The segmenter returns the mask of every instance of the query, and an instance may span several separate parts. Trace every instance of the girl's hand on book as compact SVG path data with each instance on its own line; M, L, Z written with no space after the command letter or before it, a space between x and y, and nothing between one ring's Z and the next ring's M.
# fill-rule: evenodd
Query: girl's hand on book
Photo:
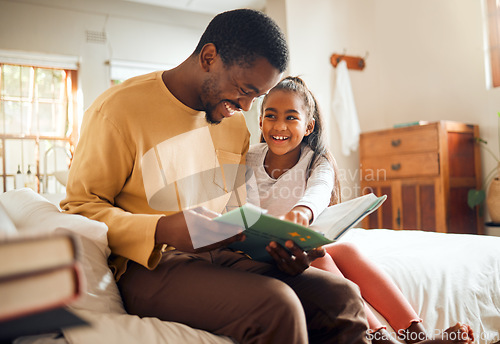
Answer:
M269 254L272 256L280 270L290 275L294 276L299 274L306 270L315 259L325 256L325 251L323 247L321 247L305 252L291 240L288 240L285 245L288 251L276 242L272 241L266 248Z
M289 212L282 217L281 218L288 221L296 223L303 226L308 227L312 219L313 215L311 209L305 206L296 206Z

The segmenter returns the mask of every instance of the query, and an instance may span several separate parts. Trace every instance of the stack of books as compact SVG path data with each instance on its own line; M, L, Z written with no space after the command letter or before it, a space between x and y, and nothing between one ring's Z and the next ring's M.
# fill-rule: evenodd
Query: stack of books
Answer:
M73 235L67 234L50 234L28 235L19 233L12 235L13 224L9 222L0 203L0 212L4 212L0 226L0 342L7 341L20 336L32 335L57 331L68 326L84 325L85 322L69 311L66 306L81 295L83 281L79 265L79 243ZM9 228L9 234L5 235L5 228Z

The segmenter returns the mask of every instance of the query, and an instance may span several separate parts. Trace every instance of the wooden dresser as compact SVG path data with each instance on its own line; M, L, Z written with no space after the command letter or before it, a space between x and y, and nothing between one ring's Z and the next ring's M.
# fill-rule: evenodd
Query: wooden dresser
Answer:
M379 210L365 219L362 225L366 228L419 229L428 231L483 234L483 222L477 207L473 210L467 206L468 189L481 187L481 168L479 146L474 143L474 138L479 136L478 126L448 121L441 121L433 123L362 133L360 139L361 188L363 194L373 192L378 195L386 194L388 198Z

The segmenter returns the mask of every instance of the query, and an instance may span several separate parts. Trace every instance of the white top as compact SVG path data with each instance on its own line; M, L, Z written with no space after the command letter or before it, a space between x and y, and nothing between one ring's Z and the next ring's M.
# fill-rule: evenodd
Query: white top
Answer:
M277 216L286 214L293 208L300 205L309 207L312 211L314 220L329 204L334 184L334 171L327 159L321 157L312 169L310 177L306 180L307 168L312 158L314 152L306 145L302 145L300 158L296 165L276 179L269 176L264 167L264 161L268 151L267 143L260 143L251 146L246 156L247 174L247 201L267 210L269 214Z

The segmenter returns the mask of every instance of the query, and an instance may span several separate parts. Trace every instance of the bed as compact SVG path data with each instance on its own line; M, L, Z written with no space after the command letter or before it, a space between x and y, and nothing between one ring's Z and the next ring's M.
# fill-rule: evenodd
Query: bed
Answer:
M432 334L458 322L468 323L474 330L478 343L490 343L500 340L500 237L432 233L413 230L397 231L383 229L369 230L354 228L344 235L340 240L355 243L369 257L386 271L399 287L422 318L427 331ZM155 318L142 318L126 314L117 288L106 262L109 252L106 236L107 229L104 224L76 215L62 214L56 205L29 189L19 189L0 194L0 201L20 232L69 231L78 235L82 243L84 274L87 284L87 292L70 307L74 312L90 322L92 326L63 330L64 338L49 334L44 337L26 337L18 339L15 343L146 343L150 344L161 343L234 343L229 338L194 329L182 324L162 321Z

